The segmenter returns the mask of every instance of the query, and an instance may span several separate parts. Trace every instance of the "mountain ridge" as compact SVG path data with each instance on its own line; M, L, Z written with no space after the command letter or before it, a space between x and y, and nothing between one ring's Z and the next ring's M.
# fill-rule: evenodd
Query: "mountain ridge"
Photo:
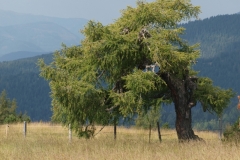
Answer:
M181 36L191 44L194 44L199 43L200 45L201 54L201 58L211 58L218 55L223 53L229 50L240 50L240 34L239 30L240 26L240 14L233 14L231 15L221 15L208 18L201 20L192 21L181 25L182 27L186 28L185 34Z
M81 18L68 18L52 17L48 16L38 15L23 13L14 12L12 11L0 10L0 26L7 26L23 24L39 22L52 22L62 26L75 34L80 34L79 30L84 27L84 26L88 21L87 19Z
M80 40L80 38L67 30L67 29L61 26L51 22L35 22L37 23L33 23L25 24L3 27L0 28L2 32L0 32L0 41L4 42L0 44L1 55L2 55L13 52L21 51L22 50L31 51L38 52L36 51L45 52L52 52L61 48L61 44L64 43L67 45L75 45L79 44Z
M10 53L22 51L35 52L53 52L61 48L62 42L68 46L74 45L78 45L83 37L80 31L84 26L88 20L79 18L61 18L42 16L40 15L22 14L14 12L0 10L0 56Z
M48 54L50 53L48 52L39 52L23 51L16 51L18 52L14 52L6 54L2 56L0 56L0 62L4 61L8 61L21 60L21 59L34 57L39 55Z

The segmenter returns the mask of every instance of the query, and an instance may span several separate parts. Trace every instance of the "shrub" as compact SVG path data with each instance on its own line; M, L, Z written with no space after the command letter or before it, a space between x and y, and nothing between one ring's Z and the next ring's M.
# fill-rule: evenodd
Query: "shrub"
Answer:
M224 132L224 136L225 140L230 141L236 141L236 142L240 140L240 132L239 125L239 121L237 121L231 126L227 126L225 131Z
M25 121L30 122L30 118L26 113L24 114L21 113L19 114L16 113L17 103L15 99L11 100L8 97L7 99L7 94L5 90L3 90L0 95L0 124L12 123Z
M169 122L168 124L167 122L163 124L162 127L164 129L170 129Z

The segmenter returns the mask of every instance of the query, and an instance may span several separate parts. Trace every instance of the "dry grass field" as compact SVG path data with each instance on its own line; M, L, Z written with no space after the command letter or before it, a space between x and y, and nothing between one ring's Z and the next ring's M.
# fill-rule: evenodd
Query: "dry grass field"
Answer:
M178 142L175 130L161 130L162 138L162 143L159 142L157 132L152 130L151 141L149 144L148 131L131 128L129 129L119 127L117 131L117 140L113 140L113 127L106 127L93 139L88 140L84 139L78 139L73 133L72 141L69 143L68 134L68 129L58 125L52 125L48 123L30 123L27 127L27 134L24 138L23 131L23 124L19 124L9 125L6 135L6 125L0 125L0 160L132 160L130 159L139 160L216 160L220 159L233 160L240 160L240 145L221 142L218 138L218 134L211 132L196 132L196 134L205 139L206 143L202 142L178 143Z

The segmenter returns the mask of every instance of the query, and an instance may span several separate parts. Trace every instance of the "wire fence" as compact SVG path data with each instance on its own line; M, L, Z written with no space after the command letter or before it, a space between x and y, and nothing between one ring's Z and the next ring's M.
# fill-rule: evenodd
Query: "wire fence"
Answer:
M24 123L14 124L10 124L0 125L0 136L3 137L10 137L14 136L26 138L28 137L32 138L38 136L44 137L45 136L61 136L63 137L70 142L72 141L73 137L77 137L73 132L72 134L71 125L68 126L70 127L64 127L58 124L54 124L48 123L44 124L38 123L30 123L22 122ZM129 128L121 126L117 126L117 138L129 138L134 139L134 137L141 137L146 140L156 140L177 139L177 134L175 130L169 129L164 129L160 127L158 131L158 129L153 129L151 128L147 130L141 129L132 129L132 127ZM114 136L114 128L113 126L109 126L103 127L97 126L96 131L95 138L100 137L113 138ZM205 132L207 131L212 132L212 137L216 139L217 138L222 139L222 134L223 132L221 126L221 122L219 122L218 128L217 128L213 130L196 130L197 133L204 131Z
M192 124L193 130L200 131L216 131L223 130L227 127L225 126L231 125L227 122L224 122L221 118L217 120L215 119L210 120L206 121L193 121ZM174 123L170 123L166 122L167 126L169 126L169 128L175 128L175 124Z

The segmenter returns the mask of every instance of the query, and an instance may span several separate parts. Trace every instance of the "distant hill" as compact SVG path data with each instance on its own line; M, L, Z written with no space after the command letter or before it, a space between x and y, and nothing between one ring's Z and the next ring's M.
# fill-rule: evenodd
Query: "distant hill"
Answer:
M31 57L38 56L36 55L48 54L48 52L39 52L23 51L17 51L19 52L14 52L6 54L2 56L0 56L0 62L5 61L11 61L15 60L20 59Z
M46 121L50 121L51 115L52 115L51 108L51 100L49 95L50 89L47 82L43 78L39 77L39 69L36 64L39 58L43 58L47 64L52 61L52 54L45 54L39 56L7 62L0 62L0 91L5 89L7 93L9 98L11 99L15 98L18 106L17 111L20 112L26 112L31 117L32 121L39 121L41 120Z
M23 14L7 11L0 10L0 56L4 55L9 53L22 51L35 52L53 52L61 48L61 44L63 43L69 46L74 45L79 45L80 42L83 37L84 36L80 33L80 29L83 29L84 25L87 23L87 19L67 18L59 18L33 15L29 14Z
M61 44L64 42L67 45L76 45L80 43L80 38L61 26L51 22L35 22L37 23L32 23L19 25L0 27L0 55L3 55L8 53L21 51L42 52L52 52L61 48Z
M88 20L83 18L65 18L51 17L39 15L26 14L14 12L10 11L0 10L0 26L11 26L24 24L40 22L51 22L59 25L65 28L74 34L80 37L82 37L80 34L80 29L83 29L84 25L88 22Z
M182 37L190 42L191 44L200 43L200 47L202 56L202 58L209 58L214 57L223 53L231 51L236 51L240 50L240 30L239 32L240 24L240 14L234 14L232 15L222 15L209 18L201 20L193 21L182 25L186 30L185 34Z

